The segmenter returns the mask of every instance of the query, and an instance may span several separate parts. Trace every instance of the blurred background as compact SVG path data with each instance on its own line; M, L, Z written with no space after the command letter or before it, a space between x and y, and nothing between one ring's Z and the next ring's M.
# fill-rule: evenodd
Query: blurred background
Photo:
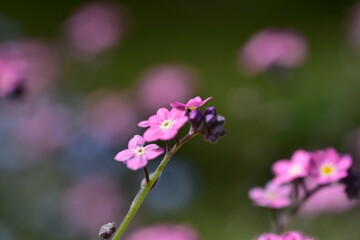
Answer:
M0 1L0 240L77 239L96 239L100 226L111 221L120 222L138 189L143 175L142 171L133 172L113 159L117 152L126 148L128 140L135 134L142 134L143 130L137 127L137 123L151 115L160 107L168 107L171 101L184 102L198 95L204 98L213 96L206 106L215 106L219 114L226 117L227 136L214 145L205 142L199 137L183 147L166 168L158 185L151 193L128 230L128 234L142 228L157 224L180 224L194 232L186 239L219 240L251 239L258 234L270 230L270 214L267 209L255 207L247 196L250 187L262 185L272 177L270 167L274 161L289 158L296 149L314 150L332 146L342 153L350 153L357 162L360 156L360 5L355 1L309 1L305 0L243 1L228 0L218 1L91 1L60 1L56 2L34 0L30 1ZM329 193L318 201L312 210L304 211L302 217L293 228L320 239L333 240L338 239L357 240L360 233L358 225L360 211L355 202L348 202L340 189ZM160 159L151 161L150 169L155 169Z

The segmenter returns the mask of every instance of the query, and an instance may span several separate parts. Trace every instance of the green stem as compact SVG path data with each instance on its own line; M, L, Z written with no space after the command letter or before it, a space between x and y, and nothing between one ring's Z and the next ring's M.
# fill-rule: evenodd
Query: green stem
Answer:
M139 209L154 184L157 180L161 174L163 170L169 161L179 148L193 137L197 135L196 133L190 133L185 136L178 142L175 144L171 150L167 152L159 165L151 177L149 183L139 190L131 205L129 210L126 215L123 221L117 230L112 240L120 240L120 239L130 223Z

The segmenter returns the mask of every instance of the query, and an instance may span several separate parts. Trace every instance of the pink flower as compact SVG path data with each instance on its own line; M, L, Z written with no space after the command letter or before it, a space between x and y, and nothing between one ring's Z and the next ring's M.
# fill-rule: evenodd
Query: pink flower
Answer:
M331 148L326 148L328 149L317 151L312 154L312 158L310 162L310 175L320 184L324 184L336 181L346 176L347 174L347 170L352 166L352 160L350 155L345 155L341 156L337 153L335 149Z
M131 234L127 239L128 240L199 240L198 235L195 230L194 230L190 227L186 225L182 225L178 224L179 225L167 224L159 224L157 225L151 226L146 228L140 229Z
M124 25L120 10L118 5L110 3L99 2L95 3L90 3L81 7L80 9L73 14L67 22L65 27L66 35L72 47L80 53L89 56L93 56L98 54L115 46L123 34L124 29Z
M122 212L123 200L121 195L118 190L120 188L116 185L116 181L100 176L92 176L81 180L72 185L70 189L65 193L63 206L64 210L63 212L69 225L85 232L89 232L89 235L94 236L98 233L99 226L116 218Z
M331 185L324 188L320 190L314 194L308 199L304 205L301 210L301 215L304 217L314 217L319 214L324 213L339 214L345 211L350 209L359 203L359 201L349 200L346 195L343 184L334 184L336 185Z
M176 108L180 110L185 110L187 109L192 110L202 106L209 100L213 97L206 98L208 99L203 100L198 96L194 98L189 100L186 104L178 102L172 102L170 105L171 107Z
M273 66L277 66L285 68L293 68L301 64L307 55L307 44L302 35L295 31L289 30L266 29L257 33L246 43L245 47L241 50L239 59L242 66L250 73L259 73L264 71Z
M266 233L261 235L257 238L255 239L257 240L282 240L282 237L280 235L271 233Z
M173 101L184 101L192 96L198 84L196 72L190 67L181 65L169 65L161 65L152 67L145 71L145 73L140 77L138 90L136 99L138 99L138 104L142 111L149 113L153 112L159 108L164 106Z
M287 185L279 185L272 182L269 182L265 187L265 188L256 187L250 190L249 195L250 198L259 206L267 207L272 208L281 208L289 206L291 202L290 197L290 195L292 190L291 186Z
M282 240L314 240L316 239L306 237L302 235L302 233L294 231L290 231L292 232L288 232L284 234L283 233Z
M290 182L295 179L300 177L304 177L308 175L308 168L309 162L311 158L311 154L307 152L302 150L297 150L292 156L290 160L281 160L274 163L272 168L275 175L276 175L273 181L278 184L286 183Z
M21 83L23 79L23 78L22 74L13 67L9 66L9 64L5 61L0 60L0 97L2 97L6 96L16 90L16 89Z
M155 144L150 144L146 146L144 146L145 142L143 138L139 135L135 135L129 142L128 145L128 149L124 150L120 152L115 156L115 160L120 161L125 163L129 169L133 170L137 170L141 168L146 166L148 161L157 157L165 151L157 145Z
M144 136L145 141L150 142L158 140L170 140L174 138L178 132L181 127L187 122L188 118L185 111L181 111L175 108L170 111L165 108L160 108L155 115L151 116L147 121L143 121L139 123L139 127L151 127L145 131Z
M292 231L290 232L285 233L282 235L275 234L273 233L266 233L259 236L256 240L314 240L316 239L306 237L301 234L300 232Z

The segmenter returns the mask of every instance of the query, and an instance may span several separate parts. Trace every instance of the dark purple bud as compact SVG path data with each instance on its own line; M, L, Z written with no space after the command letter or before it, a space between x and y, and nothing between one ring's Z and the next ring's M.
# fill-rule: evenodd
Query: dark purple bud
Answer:
M341 183L345 184L345 192L347 195L349 199L359 199L360 197L360 170L355 169L351 169L349 170L348 171L348 175L340 181Z
M190 111L189 115L189 119L192 127L195 129L197 129L201 124L203 119L203 115L199 109L195 109L191 111Z
M215 107L208 107L207 109L206 107L206 111L205 109L204 115L216 115L217 113L215 109Z
M217 119L216 115L210 114L206 115L205 116L204 123L206 128L211 128L215 127L218 123L217 124Z

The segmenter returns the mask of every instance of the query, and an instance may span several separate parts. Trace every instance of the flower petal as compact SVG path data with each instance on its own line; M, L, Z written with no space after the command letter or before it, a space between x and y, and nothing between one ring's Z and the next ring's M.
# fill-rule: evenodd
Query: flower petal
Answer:
M145 141L148 142L152 142L158 140L160 135L161 135L161 130L158 128L157 128L152 127L148 128L145 132L143 136Z
M150 122L147 120L145 120L140 122L139 121L138 126L141 127L145 128L150 126Z
M145 157L136 157L132 159L126 162L125 162L128 168L132 170L137 170L146 166L148 161L147 160Z
M124 150L120 152L116 155L114 159L118 161L119 161L123 162L128 160L134 157L135 155L133 151L128 149L127 149L125 150Z
M136 147L144 145L145 141L144 141L143 137L140 136L140 135L136 135L129 141L128 146L128 148L131 149L135 149Z
M168 119L169 113L170 113L168 109L164 108L160 108L160 110L159 108L156 114L158 118L159 121L162 121Z
M164 153L164 149L158 147L157 149L150 149L146 151L145 156L148 160L154 159L158 157L159 156ZM147 145L145 148L148 147ZM154 145L156 144L151 144Z
M173 102L169 104L171 105L170 106L179 110L185 110L186 109L186 105L182 103L178 102Z

